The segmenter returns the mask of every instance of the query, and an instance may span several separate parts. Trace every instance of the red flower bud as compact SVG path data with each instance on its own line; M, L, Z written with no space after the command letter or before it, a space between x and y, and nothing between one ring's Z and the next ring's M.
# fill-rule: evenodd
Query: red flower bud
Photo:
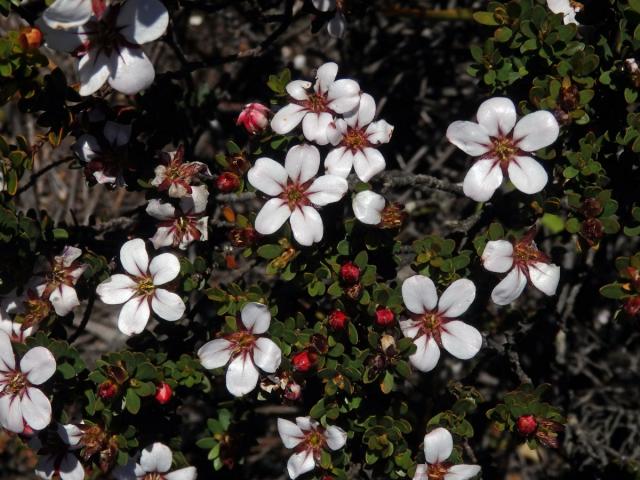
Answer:
M216 185L218 189L223 193L228 193L236 191L240 185L240 181L239 177L235 174L231 172L222 172L216 180Z
M293 356L292 361L295 370L302 372L306 372L310 370L313 366L316 360L315 355L307 351L302 351Z
M335 310L330 314L328 322L332 329L337 330L341 330L345 328L347 321L347 316L343 311L339 310Z
M343 281L349 284L353 284L357 283L360 277L360 269L355 265L351 262L346 262L341 266L340 271L340 276Z
M391 325L395 320L395 316L393 311L389 308L379 307L376 311L376 321L375 319L377 325L385 327Z
M116 395L118 391L118 387L115 383L110 380L106 380L98 386L98 396L104 400L108 400L112 398Z
M254 135L263 131L268 125L268 117L270 112L269 108L259 103L250 103L245 106L238 118L236 124L238 125L242 125L250 135Z
M533 415L523 415L518 418L517 423L517 428L519 433L524 436L529 436L535 432L538 427L538 423Z
M640 296L629 297L625 302L624 307L625 312L630 316L637 316L640 312Z
M36 27L25 27L20 30L19 41L21 48L25 51L33 50L38 49L41 45L43 36L41 31Z
M157 387L155 398L159 404L163 405L169 402L171 398L172 394L172 390L170 386L166 383L162 382Z

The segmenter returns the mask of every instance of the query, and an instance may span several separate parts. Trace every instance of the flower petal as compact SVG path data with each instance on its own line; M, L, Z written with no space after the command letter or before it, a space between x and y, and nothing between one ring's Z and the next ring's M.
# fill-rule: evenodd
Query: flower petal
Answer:
M110 305L121 304L125 302L131 298L135 292L137 284L131 277L123 274L116 274L99 284L96 289L96 293L99 295L102 302Z
M109 76L110 62L110 58L103 53L95 50L88 50L90 51L79 59L78 66L78 74L81 85L79 91L80 95L85 96L91 95L101 88L107 80Z
M254 390L258 381L259 373L249 355L238 355L229 365L226 375L226 386L229 392L236 397L240 397Z
M547 111L536 111L525 116L519 120L514 129L513 134L513 138L519 148L527 152L532 152L552 144L558 138L559 132L559 125L553 114Z
M275 373L279 366L280 366L282 354L280 349L272 340L262 337L257 339L253 353L253 358L257 367L268 373Z
M382 219L382 213L386 202L384 197L370 190L365 190L357 194L352 201L352 206L355 216L360 222L371 225L378 225Z
M88 0L55 0L43 13L42 18L47 25L53 29L68 29L74 27L78 27L85 24L93 15L92 2Z
M489 135L493 137L500 137L510 133L516 124L516 111L515 106L510 99L503 97L494 97L483 102L480 106L477 112L477 116L478 124L482 126Z
M287 470L291 479L294 480L302 474L312 471L315 467L315 461L312 452L307 450L291 455L287 463Z
M438 305L438 311L447 318L455 318L463 314L474 300L476 292L476 288L473 282L467 279L460 279L455 281L444 291L439 300Z
M421 314L435 309L438 301L438 298L435 286L431 279L422 275L415 275L406 279L402 285L402 295L404 303L407 309L413 313L417 314Z
M0 398L0 425L1 425L8 430L15 433L22 433L24 429L24 422L21 409L21 403L18 397L13 395L2 395Z
M376 106L375 101L372 96L364 92L360 97L358 108L352 111L347 113L344 117L348 125L353 128L362 128L370 124L375 116L376 112Z
M132 126L118 123L111 121L106 121L104 127L104 135L107 140L111 145L116 147L125 145L129 143L131 135Z
M310 89L312 85L311 82L300 80L295 80L288 83L285 88L288 94L294 99L299 101L303 101L308 99L308 89Z
M329 142L329 137L331 125L333 122L333 117L329 112L314 113L310 112L305 115L302 123L303 133L306 139L320 145L327 145Z
M259 335L267 332L271 321L271 315L267 306L263 304L255 302L249 302L241 309L241 319L243 324L251 333Z
M325 159L324 164L327 174L339 176L343 178L347 178L353 166L354 157L351 151L345 147L339 147L330 151Z
M442 326L441 339L443 347L452 355L460 359L465 360L472 358L478 353L482 345L482 336L477 329L461 321L455 320L446 323Z
M55 372L57 367L55 358L47 348L39 346L31 349L23 356L20 362L20 369L32 385L40 385L48 380Z
M289 178L295 182L300 184L305 183L313 178L318 172L320 164L320 154L318 150L315 146L307 144L300 144L289 149L285 159L285 169Z
M60 463L59 470L60 480L83 480L86 473L83 466L75 455L71 453L65 454Z
M511 242L504 240L488 241L487 243L481 257L484 268L491 272L502 273L506 272L512 268L514 262L513 253L513 246Z
M378 120L378 121L371 123L367 128L365 132L368 140L372 145L376 145L386 143L390 141L392 134L394 130L394 127L384 120Z
M212 369L219 368L227 364L231 357L232 347L233 347L232 343L225 339L213 339L206 343L198 350L197 354L203 367L207 369Z
M52 304L57 315L64 316L68 314L76 307L80 304L75 288L65 284L60 284L56 289L51 292L49 299Z
M347 439L347 435L345 431L339 427L335 426L328 426L325 431L325 439L329 448L334 451L342 448L345 444Z
M137 238L128 241L123 244L120 250L120 260L124 269L130 274L136 276L144 276L147 272L149 264L149 260L144 241L141 239Z
M335 0L312 0L312 2L315 8L320 11L325 12L326 12L335 8L336 4ZM337 65L336 67L336 72L337 70Z
M277 426L279 434L286 448L295 448L303 439L305 434L303 432L297 424L283 418L277 418Z
M155 70L152 63L142 49L138 47L121 47L118 55L110 57L110 68L109 83L111 87L120 92L127 95L133 95L147 88L153 83L155 76ZM127 3L133 0L127 0Z
M307 206L302 206L292 212L290 221L294 239L300 244L304 246L310 246L314 243L321 241L323 236L323 225L321 217L317 211L313 207ZM343 178L342 181L346 182Z
M354 159L354 170L361 181L368 182L371 178L385 169L386 165L385 159L379 151L371 147L367 147L360 151L356 152Z
M0 331L0 371L13 370L15 367L15 355L12 346L10 338L4 331Z
M180 269L180 263L176 255L169 253L163 253L153 258L149 265L149 272L151 275L155 286L163 285L175 279L179 275Z
M290 132L298 126L308 112L308 111L305 107L295 104L289 104L277 111L276 113L271 121L271 127L274 132L281 135L284 135Z
M492 159L484 159L475 162L466 175L463 184L463 190L465 195L476 201L482 202L489 200L493 195L495 191L501 184L503 180L503 176L502 171L498 163Z
M548 181L548 177L547 173L542 165L531 157L525 156L517 156L508 164L508 172L509 178L516 188L522 192L528 194L532 194L540 192L546 185Z
M534 262L528 269L530 282L540 291L549 296L555 295L559 281L560 275L560 267L554 264L550 264L542 262Z
M119 29L120 34L124 36L126 40L133 44L144 44L155 40L161 37L165 32L167 28L169 20L169 16L166 7L159 0L128 0L122 5L116 21L116 25Z
M344 114L356 108L360 100L360 89L359 85L356 81L349 79L343 79L333 82L329 88L327 97L329 101L328 107L336 113L339 114Z
M131 299L125 303L120 312L118 319L118 327L120 331L126 335L131 335L140 333L145 327L148 322L150 314L150 308L148 300L144 296L139 296Z
M424 440L424 450L425 458L428 464L432 464L441 463L447 460L451 456L453 449L453 440L451 434L447 429L441 427L437 428L425 435Z
M335 38L341 38L344 36L346 29L346 18L341 11L336 11L335 15L327 24L327 30L329 35Z
M157 473L162 473L166 472L170 469L172 462L172 453L169 447L159 442L156 442L151 445L143 449L141 453L139 462L143 469L148 473L156 472Z
M73 150L80 160L84 162L89 162L93 159L99 156L101 152L101 148L98 141L94 136L88 134L84 134L77 138L76 142L73 146Z
M196 467L190 466L165 474L164 477L165 480L195 480L197 477L197 472Z
M58 29L50 27L42 17L36 21L35 24L43 33L45 40L45 45L49 48L62 52L72 53L77 49L82 46L87 37L82 26L74 27L66 29Z
M151 301L151 309L161 318L168 321L175 321L182 318L186 308L184 303L180 296L175 293L174 293L161 288L155 290L154 294Z
M57 432L60 437L66 444L70 446L77 446L82 438L83 434L82 430L77 426L73 424L65 424L67 425L58 424Z
M471 479L480 473L481 467L477 465L458 464L460 465L454 465L450 467L447 474L445 474L444 480L467 480Z
M52 411L51 404L49 400L40 389L31 387L27 389L26 393L21 400L21 410L25 421L33 430L41 430L45 428L50 424Z
M252 186L266 194L272 196L276 196L282 193L287 183L287 172L283 166L270 158L262 157L257 160L253 166L248 172L248 179Z
M413 475L413 480L428 480L428 465L426 464L419 464L416 466L416 470L414 476Z
M316 76L316 80L315 87L316 91L320 92L325 93L327 92L331 84L333 84L337 75L338 69L338 65L333 62L327 62L318 68Z
M158 199L151 199L148 203L146 210L147 214L159 220L167 220L175 218L176 214L176 209L172 204L168 203L162 202Z
M434 369L438 362L440 357L440 350L434 338L426 335L422 335L413 342L417 348L416 352L409 357L410 363L417 369L423 372L428 372Z
M289 218L291 214L291 211L285 201L279 198L273 198L266 202L256 217L254 225L257 232L264 235L268 235L277 231Z
M324 175L315 179L306 192L309 200L315 205L322 206L339 201L346 193L348 189L348 184L345 178L332 175Z
M455 121L449 125L446 134L447 139L454 145L462 150L469 155L474 156L479 156L488 152L491 141L487 131L480 125L476 123L468 121Z
M507 305L511 303L520 296L527 283L527 278L518 267L512 269L509 273L493 290L491 296L492 301L498 305Z

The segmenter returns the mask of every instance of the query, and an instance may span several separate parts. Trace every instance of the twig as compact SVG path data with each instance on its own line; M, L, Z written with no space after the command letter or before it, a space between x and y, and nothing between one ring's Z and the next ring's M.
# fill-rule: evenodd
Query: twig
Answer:
M392 188L412 186L420 186L452 193L459 195L463 195L462 186L424 174L411 174L399 171L389 171L382 175L383 182L383 190L388 190Z
M77 340L79 336L83 333L87 325L92 312L96 296L94 292L89 298L86 308L84 312L83 317L81 322L74 333L69 337L68 342L70 344Z
M61 165L74 159L72 158L64 158L48 165L37 172L31 174L29 182L17 190L14 196L15 198L35 185L39 177L40 177L56 167Z

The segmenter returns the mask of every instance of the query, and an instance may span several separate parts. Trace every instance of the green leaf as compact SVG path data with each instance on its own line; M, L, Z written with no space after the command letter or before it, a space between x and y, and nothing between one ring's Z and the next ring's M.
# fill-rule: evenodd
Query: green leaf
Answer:
M281 255L284 249L279 245L275 244L267 244L269 245L264 245L258 248L257 251L258 256L267 260L271 260Z
M478 23L489 26L497 26L498 24L497 20L492 12L473 12L473 19Z
M139 412L141 404L140 398L131 387L127 391L125 398L125 406L126 410L135 415Z
M617 283L613 283L604 286L600 288L600 294L606 298L615 299L620 299L626 296L627 294L623 289L621 285Z

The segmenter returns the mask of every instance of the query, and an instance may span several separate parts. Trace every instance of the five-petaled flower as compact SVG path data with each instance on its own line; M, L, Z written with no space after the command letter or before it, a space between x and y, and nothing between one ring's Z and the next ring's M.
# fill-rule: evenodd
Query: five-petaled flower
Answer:
M48 299L52 304L57 315L63 316L68 314L80 303L74 286L88 266L77 261L83 252L79 249L71 246L65 246L62 252L59 256L55 256L48 269L44 272L36 274L36 277L44 277L42 284L38 279L35 290L42 299Z
M21 433L26 429L41 430L50 424L52 411L50 401L40 389L35 387L46 382L55 372L57 367L55 359L50 351L44 347L38 346L27 351L17 365L10 338L4 332L0 332L0 425L12 432Z
M58 478L62 480L83 480L85 477L85 471L76 454L72 452L81 448L80 442L84 433L78 426L71 424L63 425L58 423L57 428L57 433L63 443L59 448L51 449L48 444L44 452L42 452L35 470L35 474L40 478L50 480L48 479Z
M204 216L209 194L205 185L193 187L191 196L181 198L177 207L169 203L164 203L157 199L151 199L146 209L147 213L160 221L155 235L150 239L156 249L169 246L177 247L183 250L194 241L206 241L208 237L208 216Z
M289 218L294 239L303 246L309 246L322 240L324 229L322 219L315 206L323 206L340 200L346 193L348 186L346 179L333 175L324 175L314 179L320 165L320 154L317 147L305 144L292 147L287 153L284 166L269 158L259 158L248 173L249 182L257 189L274 198L267 201L258 214L255 220L255 230L265 235L275 233Z
M195 480L197 476L196 468L191 466L169 472L173 461L173 455L169 447L157 441L143 449L137 462L132 460L124 466L116 468L113 472L113 476L118 480Z
M155 69L140 45L157 40L165 33L169 19L167 9L159 0L127 0L122 3L114 4L93 10L90 19L80 26L61 29L51 28L51 10L37 23L44 33L47 46L56 50L73 53L79 57L78 70L81 85L79 93L84 96L93 94L107 82L116 90L125 94L135 94L151 85L155 77ZM59 13L63 10L70 10L79 0L58 0L55 5Z
M265 334L269 328L271 321L271 315L267 306L259 303L251 302L243 307L241 313L241 329L222 338L212 340L203 345L197 352L203 367L210 369L220 368L229 363L226 374L226 385L229 392L236 397L242 396L254 390L260 377L257 367L268 373L275 373L280 364L282 356L280 348L271 340L261 335Z
M547 5L550 10L554 13L563 15L563 22L565 25L570 24L578 24L578 21L576 19L576 14L582 10L583 6L581 3L575 0L547 0Z
M414 339L417 351L409 357L411 364L420 371L427 372L435 368L440 356L440 346L457 358L465 360L474 357L482 346L482 336L477 329L459 320L454 320L466 311L475 298L476 289L472 281L465 279L456 280L444 291L439 300L433 280L425 276L415 275L402 282L402 295L404 303L409 312L410 319L399 322L404 336Z
M319 145L327 145L329 141L329 130L336 114L344 114L351 111L358 106L360 99L360 87L356 81L349 79L336 80L338 65L332 62L323 64L318 70L313 88L311 82L300 80L295 80L286 85L286 90L290 97L291 102L276 113L271 122L272 129L279 134L288 134L302 122L303 133L306 139Z
M160 155L160 164L154 169L155 176L150 183L157 187L159 191L167 191L169 196L175 198L180 198L192 194L192 188L191 184L194 178L198 175L211 176L209 169L204 163L195 161L191 162L184 162L184 149L181 145L175 152L162 152Z
M346 444L347 434L341 427L333 426L322 427L319 423L309 417L297 417L295 423L279 417L277 423L279 433L285 447L297 450L287 461L287 468L290 478L294 479L303 474L313 470L320 461L321 453L328 448L333 451L341 449Z
M96 292L104 303L113 305L124 304L118 318L118 328L126 335L138 334L144 329L148 321L152 310L162 319L170 321L175 321L181 318L185 310L185 305L180 296L163 288L157 288L174 280L180 272L180 264L178 258L170 253L163 253L149 260L144 241L140 239L133 239L123 244L120 251L120 261L127 274L116 274L98 285Z
M521 240L513 243L505 240L488 241L482 255L482 262L484 267L491 272L502 273L509 272L505 278L492 290L491 298L497 305L508 305L520 296L528 282L546 295L551 296L555 294L559 282L560 272L560 267L551 263L547 255L539 251L533 239L536 232L533 228Z
M480 466L476 465L461 464L455 465L447 462L453 451L453 440L450 432L444 428L439 427L424 436L424 451L426 464L418 464L413 480L468 480L479 474L481 470Z
M374 99L369 94L363 93L360 98L358 108L344 115L344 118L337 119L329 128L328 135L331 144L336 147L327 155L324 163L327 173L347 178L353 168L359 179L364 182L368 182L373 176L383 171L386 165L384 156L374 147L389 142L394 128L384 120L373 121L376 111L376 105Z
M477 123L468 121L455 121L448 127L446 135L449 141L469 155L478 157L464 179L463 190L466 195L474 200L481 202L489 200L503 181L503 177L507 176L516 188L526 194L538 193L546 186L548 179L547 173L541 164L531 157L530 153L550 145L557 139L559 132L559 125L553 114L547 111L536 111L525 116L516 123L517 116L515 106L509 98L495 97L482 103L477 112Z
M100 184L112 184L124 187L123 167L127 164L128 145L131 135L131 125L120 124L112 121L107 121L104 126L103 134L106 141L102 141L90 134L84 134L79 137L73 147L76 154L82 162L86 162L85 174L89 179L93 178Z

